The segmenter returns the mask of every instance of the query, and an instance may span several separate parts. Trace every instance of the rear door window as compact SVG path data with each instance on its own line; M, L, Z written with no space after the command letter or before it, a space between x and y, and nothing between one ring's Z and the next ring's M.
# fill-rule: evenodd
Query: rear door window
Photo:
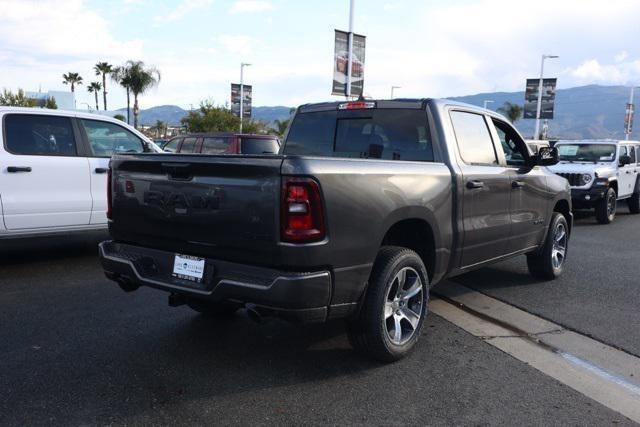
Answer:
M203 142L202 149L202 154L230 154L229 150L232 143L232 139L227 137L205 137Z
M464 162L469 165L497 165L498 163L492 139L486 122L484 116L478 114L459 111L452 111L450 115L454 129L457 142L461 157Z
M190 137L192 138L185 138L180 148L180 153L193 153L195 148L197 138L196 138Z
M93 156L100 157L110 157L117 153L140 153L145 151L144 145L141 139L128 130L114 123L92 120L81 119L81 122L87 136Z
M434 161L433 148L428 126L426 111L414 109L373 109L368 110L315 112L298 114L291 126L285 146L285 154L317 155L348 158L370 158L390 160L421 161Z
M279 143L277 139L263 138L249 138L243 137L241 140L241 150L242 154L277 154L279 150Z
M76 156L77 152L75 139L71 119L67 117L44 115L20 114L9 114L4 117L5 145L8 152L13 154L24 155L69 156Z

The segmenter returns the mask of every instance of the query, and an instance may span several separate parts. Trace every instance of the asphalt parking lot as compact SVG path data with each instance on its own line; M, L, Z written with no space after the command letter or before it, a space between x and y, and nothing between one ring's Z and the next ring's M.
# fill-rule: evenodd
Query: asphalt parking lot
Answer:
M411 357L391 365L375 364L352 353L340 324L297 326L273 319L256 325L242 312L227 320L210 321L184 307L169 308L164 293L146 289L127 295L103 277L95 251L95 243L104 236L40 240L3 245L0 262L0 425L49 424L54 425L208 423L241 424L355 423L380 424L569 424L594 425L631 423L626 418L489 345L435 315L429 316L424 334ZM457 278L460 283L636 355L640 354L640 294L637 290L640 220L623 209L613 225L599 227L591 217L579 217L574 228L567 270L562 278L552 283L538 283L527 276L524 259L510 261Z

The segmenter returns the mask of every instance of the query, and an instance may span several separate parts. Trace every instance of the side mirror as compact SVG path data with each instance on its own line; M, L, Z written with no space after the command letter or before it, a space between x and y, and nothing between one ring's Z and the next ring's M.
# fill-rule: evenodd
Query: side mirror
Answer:
M558 149L554 147L548 147L540 147L538 153L533 156L534 164L541 166L551 166L556 164L559 162L559 158Z
M619 165L622 166L628 165L631 163L631 159L629 155L621 155L619 159Z

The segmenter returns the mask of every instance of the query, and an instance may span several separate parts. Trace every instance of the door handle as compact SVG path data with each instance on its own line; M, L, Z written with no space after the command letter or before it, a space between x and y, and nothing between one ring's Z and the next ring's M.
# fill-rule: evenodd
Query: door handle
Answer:
M466 187L469 189L479 189L484 187L484 183L481 181L471 180L473 181L469 181L466 183Z
M7 172L11 173L26 172L31 172L32 170L32 168L31 167L19 166L11 166L7 167Z
M94 169L95 173L100 174L102 174L107 173L108 169L107 168L103 168L99 167Z
M521 188L525 186L525 183L522 181L514 180L513 182L512 180L511 187L514 189Z

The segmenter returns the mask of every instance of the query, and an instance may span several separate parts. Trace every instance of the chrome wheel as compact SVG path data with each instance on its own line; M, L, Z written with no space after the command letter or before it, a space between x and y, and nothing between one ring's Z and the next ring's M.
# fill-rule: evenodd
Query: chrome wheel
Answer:
M385 330L388 337L393 344L402 345L411 339L419 325L423 310L423 303L424 299L423 290L423 284L417 271L410 267L405 267L400 270L394 278L388 290L385 301L384 320L386 326Z
M567 247L567 242L568 238L566 228L564 224L560 223L556 227L553 237L553 244L551 254L552 260L552 264L555 269L559 269L562 265L565 259Z

